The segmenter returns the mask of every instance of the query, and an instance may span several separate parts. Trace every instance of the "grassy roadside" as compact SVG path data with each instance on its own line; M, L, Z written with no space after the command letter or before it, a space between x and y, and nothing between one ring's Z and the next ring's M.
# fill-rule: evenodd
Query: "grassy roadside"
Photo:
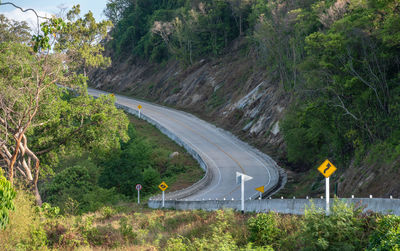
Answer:
M174 166L179 166L180 168L179 172L173 176L163 179L169 186L166 192L170 192L182 189L190 186L199 180L204 176L204 172L196 161L186 151L183 147L181 147L165 135L160 132L156 127L132 115L128 115L130 121L133 125L139 136L143 138L155 149L162 147L163 150L155 151L158 156L152 156L157 159L157 165L160 165L159 169L164 171L161 176L165 173L166 163L164 162L169 161ZM174 153L178 151L178 155L170 158L170 154ZM167 156L169 159L165 159ZM184 168L184 170L180 169Z
M153 210L144 205L139 205L131 203L123 203L110 207L104 207L96 211L80 215L59 215L55 208L45 205L39 209L31 205L31 195L22 191L18 191L15 201L16 210L10 213L10 222L6 229L0 231L0 250L133 250L202 251L231 250L246 251L255 250L260 251L283 250L399 250L400 244L400 216L365 213L353 206L349 207L344 204L336 203L332 211L331 216L327 217L324 212L311 208L307 210L305 216L277 214L273 212L265 213L247 213L243 214L230 210L221 210L210 212L199 210L188 211L168 210Z

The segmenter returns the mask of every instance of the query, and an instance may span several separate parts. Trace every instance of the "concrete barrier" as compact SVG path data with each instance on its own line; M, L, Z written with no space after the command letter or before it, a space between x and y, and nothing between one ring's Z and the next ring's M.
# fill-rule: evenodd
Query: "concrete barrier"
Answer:
M245 212L265 212L272 211L285 214L290 214L303 215L306 207L310 207L313 203L316 208L325 209L325 199L267 199L263 200L247 200L245 203ZM220 209L230 208L239 211L241 207L240 200L233 201L229 200L217 200L195 201L166 200L165 203L165 208L181 210L193 210L200 209L208 211L212 211ZM378 213L400 215L400 199L393 199L377 198L373 199L367 198L356 198L352 199L348 198L340 198L339 200L343 201L350 205L353 204L357 207L363 208L363 212L372 211ZM161 200L149 200L148 203L149 207L154 209L161 208ZM335 203L335 199L331 201L331 207Z

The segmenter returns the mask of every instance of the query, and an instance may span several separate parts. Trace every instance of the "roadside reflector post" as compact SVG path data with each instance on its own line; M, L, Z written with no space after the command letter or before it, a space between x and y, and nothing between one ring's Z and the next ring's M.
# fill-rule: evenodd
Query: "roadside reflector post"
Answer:
M162 191L162 208L166 207L165 206L165 191Z

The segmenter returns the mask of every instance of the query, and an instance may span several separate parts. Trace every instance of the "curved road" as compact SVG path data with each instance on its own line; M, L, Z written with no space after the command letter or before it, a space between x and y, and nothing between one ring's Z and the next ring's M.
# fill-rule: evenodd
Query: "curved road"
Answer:
M276 186L279 180L279 173L273 160L267 156L262 157L256 153L256 150L228 133L194 116L187 113L147 102L137 100L119 95L115 95L116 99L116 103L137 110L139 104L142 106L141 113L152 119L177 136L199 154L206 164L210 173L212 178L208 185L195 193L185 198L189 200L218 199L216 200L230 199L234 198L236 200L240 199L240 185L236 185L236 172L240 172L253 177L252 180L245 182L245 198L254 197L259 193L255 189L256 187L265 186L265 191ZM88 88L89 95L98 96L102 94L110 94L105 92ZM168 192L165 197L168 198Z

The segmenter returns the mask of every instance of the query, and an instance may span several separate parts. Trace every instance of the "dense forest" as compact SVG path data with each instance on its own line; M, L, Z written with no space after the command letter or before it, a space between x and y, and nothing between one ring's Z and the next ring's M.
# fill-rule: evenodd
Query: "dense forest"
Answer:
M229 52L233 42L240 40L245 44L247 56L256 57L258 62L278 86L291 97L291 105L281 123L286 147L285 158L293 169L303 171L315 167L323 159L329 157L341 166L346 166L379 156L386 162L394 162L400 156L400 109L399 104L400 84L400 2L396 0L359 0L317 1L313 0L291 1L237 0L197 1L140 1L113 0L108 3L105 13L115 25L111 33L112 39L107 42L106 47L114 59L130 57L135 62L147 62L162 63L174 59L188 66L201 59L218 57Z

